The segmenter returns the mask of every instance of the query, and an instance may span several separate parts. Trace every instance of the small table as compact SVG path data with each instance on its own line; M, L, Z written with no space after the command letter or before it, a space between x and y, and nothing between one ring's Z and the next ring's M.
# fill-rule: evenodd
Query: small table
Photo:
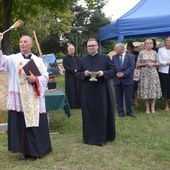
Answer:
M71 116L71 112L69 103L66 95L63 91L59 90L58 90L54 92L45 92L45 98L46 108L47 112L51 111L62 110L64 109L67 116L69 117Z

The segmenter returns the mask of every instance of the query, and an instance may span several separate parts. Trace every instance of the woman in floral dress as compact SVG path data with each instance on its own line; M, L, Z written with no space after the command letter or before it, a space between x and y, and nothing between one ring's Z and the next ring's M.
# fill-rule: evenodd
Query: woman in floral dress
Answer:
M156 52L152 50L153 46L153 42L152 39L147 39L145 42L145 50L143 50L139 53L136 65L140 70L140 80L138 85L138 89L137 94L138 92L138 98L144 99L145 100L146 112L147 114L151 113L155 113L155 105L156 99L159 99L162 95L160 84L159 76L157 70L157 68L159 65L160 64L157 52Z

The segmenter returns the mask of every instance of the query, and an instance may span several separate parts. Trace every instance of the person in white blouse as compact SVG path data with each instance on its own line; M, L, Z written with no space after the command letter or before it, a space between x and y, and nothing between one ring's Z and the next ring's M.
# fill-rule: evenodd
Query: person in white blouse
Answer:
M159 58L160 60L160 64L158 72L159 72L160 79L162 92L162 96L164 100L165 107L165 111L169 111L168 99L170 99L170 66L169 68L170 64L170 36L168 36L165 40L165 46L161 48L159 48L158 53Z

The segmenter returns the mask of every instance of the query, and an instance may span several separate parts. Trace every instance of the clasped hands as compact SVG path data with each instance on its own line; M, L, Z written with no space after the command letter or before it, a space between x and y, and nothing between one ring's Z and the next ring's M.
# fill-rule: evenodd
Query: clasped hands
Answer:
M152 67L154 66L154 63L153 62L149 62L148 61L147 66Z
M119 78L123 78L124 76L125 75L121 72L119 72L115 75Z

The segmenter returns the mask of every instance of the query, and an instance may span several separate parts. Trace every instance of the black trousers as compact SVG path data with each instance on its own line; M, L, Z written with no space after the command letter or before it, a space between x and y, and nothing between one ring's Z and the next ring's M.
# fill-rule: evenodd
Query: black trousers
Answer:
M128 115L132 114L132 110L133 98L133 83L132 85L128 85L118 84L119 85L114 85L115 89L116 100L117 104L118 112L119 115L124 115L126 113ZM125 102L126 106L125 108L124 104Z

